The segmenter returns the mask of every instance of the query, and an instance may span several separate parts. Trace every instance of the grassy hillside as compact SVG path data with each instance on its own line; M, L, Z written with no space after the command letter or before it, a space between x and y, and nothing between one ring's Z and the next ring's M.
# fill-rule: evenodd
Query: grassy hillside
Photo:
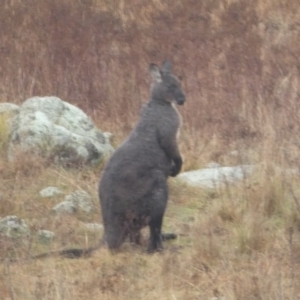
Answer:
M148 256L143 249L125 245L119 254L113 255L103 248L89 258L74 260L55 258L22 263L22 257L52 249L67 248L74 245L84 247L95 244L100 236L87 232L82 226L82 222L100 222L99 210L92 215L63 216L55 218L49 214L49 209L62 199L46 200L40 199L38 193L44 186L55 185L67 192L82 188L91 194L98 210L97 183L102 166L94 169L65 170L36 158L20 157L15 163L9 163L5 157L7 134L4 119L0 121L0 217L13 214L25 219L31 230L46 229L56 232L56 238L52 245L41 245L34 235L29 239L13 241L0 236L1 261L10 255L20 257L20 262L15 264L0 263L0 293L3 299L189 299L296 299L300 293L300 192L298 180L300 118L299 111L300 4L295 0L151 0L106 1L102 0L4 0L0 14L0 101L19 104L30 96L55 95L83 109L102 130L114 133L117 146L131 130L137 120L139 109L148 99L150 79L147 71L149 62L161 63L166 57L172 61L176 73L180 75L187 98L186 104L180 109L183 119L180 146L184 159L184 170L196 169L214 161L224 165L257 164L256 172L252 177L239 184L214 191L188 187L172 179L170 200L164 225L165 231L175 231L180 235L177 241L165 244L165 252Z

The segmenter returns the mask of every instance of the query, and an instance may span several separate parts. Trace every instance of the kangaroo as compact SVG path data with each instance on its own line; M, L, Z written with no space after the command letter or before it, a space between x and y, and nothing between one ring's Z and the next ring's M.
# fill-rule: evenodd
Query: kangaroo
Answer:
M170 62L164 61L161 70L154 64L150 64L149 68L152 78L151 94L149 102L143 107L139 121L129 136L113 154L105 166L99 185L99 195L104 227L104 235L102 240L95 246L85 249L68 249L48 252L32 256L24 260L40 259L55 256L63 256L69 258L87 257L106 243L111 251L119 248L128 235L132 243L140 244L140 230L145 226L150 226L150 238L147 252L161 251L162 247L162 241L176 238L176 234L162 234L161 229L168 198L168 192L167 177L175 176L180 172L182 165L182 160L177 143L177 136L181 123L181 117L174 104L182 105L185 101L185 96L180 86L179 80L173 75ZM12 259L8 262L18 262L20 259Z
M161 234L162 224L168 198L168 189L167 180L168 176L175 176L180 172L182 165L182 160L177 143L177 136L181 123L181 117L174 104L183 105L185 101L185 96L181 88L179 80L172 74L172 68L169 61L165 61L160 69L156 64L150 64L149 68L152 78L151 94L149 102L142 109L139 121L129 136L111 156L104 169L99 185L99 195L104 228L103 240L111 250L119 248L128 235L131 242L140 244L140 230L147 225L150 229L150 236L148 248L148 252L158 251L162 249L162 240L176 237L172 234Z

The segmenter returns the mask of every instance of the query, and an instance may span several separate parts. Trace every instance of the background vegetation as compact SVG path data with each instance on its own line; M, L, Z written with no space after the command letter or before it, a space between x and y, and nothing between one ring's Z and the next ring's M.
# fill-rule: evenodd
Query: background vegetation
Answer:
M164 253L147 256L142 249L134 249L127 244L118 255L112 255L105 249L101 249L90 258L75 260L56 258L13 264L4 263L0 265L0 294L4 299L172 299L295 299L300 297L300 191L298 183L299 148L300 144L299 131L300 6L297 0L126 0L113 1L99 0L2 0L0 15L0 102L20 103L31 96L55 95L83 109L102 130L115 133L115 146L131 131L138 117L138 111L149 95L149 76L147 71L149 62L159 63L168 57L172 62L176 73L180 75L187 98L187 104L180 109L184 123L179 141L184 158L184 170L197 169L212 161L225 165L257 164L255 175L240 184L215 191L186 187L172 180L170 201L165 221L165 228L180 233L179 239L172 244L167 244ZM71 245L88 246L96 243L98 236L89 234L80 227L82 221L99 221L99 211L92 216L58 217L49 216L49 208L53 206L53 200L40 200L37 192L47 185L57 185L67 192L78 188L89 191L97 205L97 183L101 169L63 170L36 158L22 157L14 163L7 162L5 155L6 135L5 122L0 121L0 193L0 216L15 214L27 220L32 230L47 229L55 231L57 237L51 248L65 248ZM0 237L1 258L5 258L10 254L25 258L30 253L42 252L50 247L39 245L35 239L13 241Z

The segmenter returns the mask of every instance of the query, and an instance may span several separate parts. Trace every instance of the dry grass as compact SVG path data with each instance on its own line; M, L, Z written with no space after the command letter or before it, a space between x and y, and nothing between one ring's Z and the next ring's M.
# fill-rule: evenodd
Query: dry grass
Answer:
M147 101L149 85L147 66L149 62L158 62L168 57L174 63L175 73L180 74L188 102L181 110L184 122L180 139L180 144L184 159L184 170L199 168L212 161L225 165L256 164L257 168L252 177L238 184L214 191L192 188L171 180L171 195L164 225L165 231L175 231L180 235L177 241L165 244L164 252L150 256L144 253L144 248L133 248L126 244L120 253L114 255L102 248L89 258L72 260L54 257L38 261L22 262L22 258L49 250L76 246L85 247L96 244L100 234L87 232L82 222L99 222L97 184L102 165L94 169L67 170L51 165L46 160L21 156L13 163L6 161L7 131L4 119L0 119L0 217L14 214L26 220L33 234L29 239L11 240L0 236L1 260L11 256L20 258L20 262L14 264L0 263L0 299L185 299L300 299L300 192L297 171L299 162L300 130L299 107L300 7L297 0L248 1L244 0L110 1L95 0L85 1L34 0L30 1L5 0L0 15L0 77L1 101L20 103L30 96L41 95L55 95L84 109L101 129L115 133L115 146L128 134L136 122L140 107ZM97 210L91 215L53 217L48 211L62 198L42 199L37 195L41 189L50 185L58 186L66 193L79 189L87 190L92 196ZM56 237L52 244L41 244L35 234L40 228L55 231ZM292 168L295 172L285 171Z
M56 185L68 192L80 188L87 190L97 203L96 188L98 170L88 170L78 173L49 167L45 170L40 170L27 174L27 180L22 176L12 179L15 199L5 192L4 205L1 211L4 215L11 213L19 215L27 221L33 234L30 239L8 240L1 237L1 258L5 260L9 256L19 257L19 262L13 264L1 263L0 292L8 299L82 299L87 297L91 299L149 299L155 297L162 299L209 299L217 295L230 299L295 299L299 293L300 233L299 235L300 214L295 203L300 197L300 191L297 185L298 179L275 170L273 176L269 177L267 171L258 169L254 176L243 183L216 191L212 191L188 187L178 183L175 179L171 183L171 192L169 205L165 220L164 229L168 232L176 231L179 235L178 240L171 243L166 243L164 252L152 255L146 255L145 247L133 248L128 244L124 245L120 253L111 255L104 247L88 258L71 260L57 257L34 261L23 261L29 255L62 248L91 246L99 240L99 234L91 234L84 227L82 222L99 222L99 211L90 216L82 215L54 217L49 214L50 209L60 198L47 200L39 198L38 191L46 185ZM35 235L38 229L47 229L56 232L56 238L52 244L41 244Z

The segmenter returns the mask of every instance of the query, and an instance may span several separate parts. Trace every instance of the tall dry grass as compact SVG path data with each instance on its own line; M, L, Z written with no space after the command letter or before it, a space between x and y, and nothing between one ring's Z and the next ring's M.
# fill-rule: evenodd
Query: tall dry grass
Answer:
M181 76L188 100L182 111L186 130L193 140L191 147L198 149L203 144L212 144L211 159L222 161L224 149L247 148L253 145L260 145L267 140L276 144L283 143L285 148L298 148L297 134L299 130L297 97L299 93L298 75L299 39L299 5L294 0L260 1L182 1L117 1L112 2L98 1L40 1L22 2L5 0L1 18L1 100L19 103L34 95L56 95L85 109L100 126L120 132L121 138L129 132L136 120L137 112L148 96L149 77L146 70L149 62L159 62L166 58L170 59Z
M56 232L56 238L52 245L40 245L34 235L29 239L13 241L0 236L1 259L11 256L20 257L20 263L0 265L0 294L3 299L153 299L263 299L298 299L300 292L299 264L300 260L300 193L297 174L299 159L299 107L300 7L297 0L216 0L201 1L191 0L116 1L88 0L32 0L28 1L4 0L0 12L0 93L2 102L20 103L29 97L39 95L55 95L84 109L101 129L114 132L116 146L127 135L136 122L140 108L147 100L149 87L148 64L169 58L182 79L182 84L187 96L187 103L181 110L184 122L180 138L185 170L195 169L213 161L226 165L256 164L257 168L253 176L240 184L213 191L188 187L171 180L171 193L164 229L179 233L178 241L167 245L163 253L149 256L141 249L133 249L127 244L119 255L112 255L102 248L90 258L75 260L58 258L22 263L22 259L33 253L72 246L86 247L95 244L100 236L91 234L84 229L83 222L99 222L99 211L90 216L80 215L55 218L49 214L50 208L62 199L40 200L38 191L49 185L57 185L67 193L77 189L88 190L98 208L97 185L100 169L65 170L41 160L24 157L13 163L7 162L1 145L0 174L0 216L15 214L25 219L31 230L48 229ZM0 125L1 136L6 136L4 126Z

